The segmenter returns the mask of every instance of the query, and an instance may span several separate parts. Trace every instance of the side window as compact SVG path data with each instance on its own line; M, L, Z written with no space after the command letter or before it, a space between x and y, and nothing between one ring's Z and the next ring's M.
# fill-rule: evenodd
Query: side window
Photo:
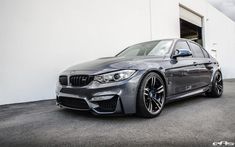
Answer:
M205 58L210 58L210 57L208 53L205 49L202 48L202 50L204 54Z
M200 46L199 46L194 43L190 43L192 42L189 43L194 56L194 57L199 58L204 58L204 55Z
M175 55L177 49L188 49L190 52L190 49L188 43L185 41L178 41L177 43L176 41L175 50L174 48L174 53L173 54ZM187 58L189 57L185 57L183 58ZM191 55L190 57L192 57Z

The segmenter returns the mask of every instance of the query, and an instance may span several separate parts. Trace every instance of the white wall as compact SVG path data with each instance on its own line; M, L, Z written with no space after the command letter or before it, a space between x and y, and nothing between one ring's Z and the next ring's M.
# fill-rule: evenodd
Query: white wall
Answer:
M15 0L0 0L0 38L1 60L0 64L1 70L1 78L0 87L1 91L0 96L0 104L38 100L43 99L54 98L55 84L57 79L57 75L64 69L74 64L81 62L98 58L104 56L112 56L127 46L138 42L150 40L150 36L149 5L148 1L140 0L119 0L117 1L103 0Z
M208 6L208 13L207 30L207 34L206 34L208 39L206 40L208 49L213 49L213 48L217 50L217 58L222 68L224 78L235 78L235 65L233 62L234 57L235 53L235 25L233 21L226 17L218 11L213 7L209 5Z
M194 1L188 0L120 0L23 0L0 0L0 100L0 104L30 101L54 98L54 90L58 74L64 69L71 65L105 56L112 56L129 45L153 39L170 38L179 37L179 2L184 5L196 11L208 19L205 24L206 47L210 49L215 41L218 45L218 58L221 63L225 77L230 78L235 77L234 64L230 70L229 65L234 53L235 45L233 41L235 38L235 24L226 17L209 5L203 0ZM221 25L224 29L220 29Z
M152 38L153 40L165 38L179 38L180 36L180 32L179 13L179 4L178 0L151 0L151 13L152 31Z

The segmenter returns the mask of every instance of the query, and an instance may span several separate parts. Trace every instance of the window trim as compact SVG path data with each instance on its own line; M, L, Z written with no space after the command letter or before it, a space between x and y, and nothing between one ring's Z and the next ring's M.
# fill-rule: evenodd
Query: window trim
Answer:
M207 51L207 50L202 47L201 46L201 50L204 51L203 53L204 54L204 58L210 58L210 55ZM204 52L208 55L206 56L204 53Z
M187 41L190 42L187 44L189 44L192 54L194 54L194 53L191 46L190 45L190 43L194 44L198 46L200 49L203 55L203 58L206 58L203 51L202 50L202 46L199 44L195 42L190 40L191 41ZM196 57L193 56L193 58L197 58L202 59L202 57L198 57L194 56ZM209 55L208 52L207 54Z

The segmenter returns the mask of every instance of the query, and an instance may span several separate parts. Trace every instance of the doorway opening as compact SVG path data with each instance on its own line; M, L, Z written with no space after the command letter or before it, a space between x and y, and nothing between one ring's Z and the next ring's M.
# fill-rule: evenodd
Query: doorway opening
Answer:
M180 19L180 35L181 35L180 37L182 38L189 39L198 43L201 45L203 45L202 34L202 27L200 27L184 20L182 19Z
M203 21L202 16L199 15L193 11L181 5L180 6L180 37L182 38L189 39L198 43L203 46Z

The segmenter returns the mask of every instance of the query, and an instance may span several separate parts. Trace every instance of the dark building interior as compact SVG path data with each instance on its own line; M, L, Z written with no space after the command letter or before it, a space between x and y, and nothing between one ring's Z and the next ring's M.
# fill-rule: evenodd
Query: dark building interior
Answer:
M200 27L189 22L182 19L180 19L180 26L181 38L184 38L192 40L202 45L203 45L202 34L202 27Z

